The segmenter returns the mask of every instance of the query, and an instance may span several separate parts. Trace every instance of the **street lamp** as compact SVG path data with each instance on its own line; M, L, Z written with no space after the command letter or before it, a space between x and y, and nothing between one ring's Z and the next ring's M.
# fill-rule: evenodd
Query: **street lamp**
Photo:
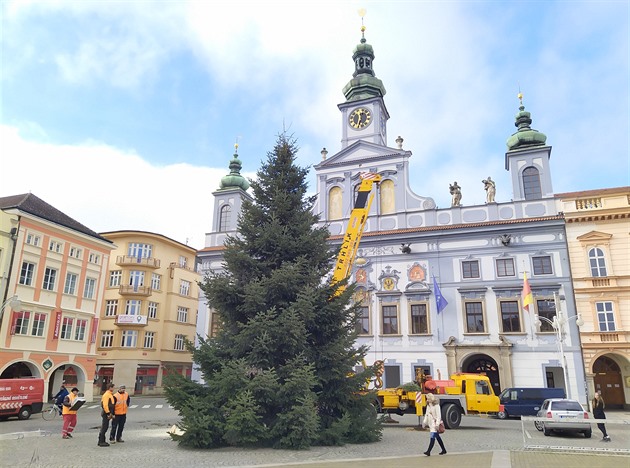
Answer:
M560 356L560 360L568 398L571 398L570 386L567 372L567 368L563 345L565 331L565 327L571 320L575 320L578 327L581 327L584 323L579 312L577 315L570 317L566 317L562 310L558 305L557 295L554 291L554 307L556 314L553 318L553 320L537 315L535 316L538 321L539 325L542 325L542 320L552 326L556 335L556 339L558 343Z
M5 301L0 308L0 326L1 328L3 314L6 307L8 304L13 310L17 310L21 309L21 302L17 294L10 298Z

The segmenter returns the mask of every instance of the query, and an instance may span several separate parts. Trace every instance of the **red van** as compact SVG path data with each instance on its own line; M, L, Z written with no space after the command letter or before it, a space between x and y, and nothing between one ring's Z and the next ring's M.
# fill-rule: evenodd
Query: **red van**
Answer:
M29 418L32 413L41 413L43 405L44 385L44 380L37 378L18 378L14 379L0 379L0 421L16 415L20 420L25 420Z

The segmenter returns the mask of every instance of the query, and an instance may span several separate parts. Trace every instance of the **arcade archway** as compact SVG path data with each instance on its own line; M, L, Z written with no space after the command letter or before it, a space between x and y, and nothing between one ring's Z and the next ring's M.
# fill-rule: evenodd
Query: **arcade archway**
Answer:
M490 380L495 395L499 395L501 391L499 372L497 363L494 359L487 355L479 354L468 357L462 364L462 368L463 372L480 373L487 375Z

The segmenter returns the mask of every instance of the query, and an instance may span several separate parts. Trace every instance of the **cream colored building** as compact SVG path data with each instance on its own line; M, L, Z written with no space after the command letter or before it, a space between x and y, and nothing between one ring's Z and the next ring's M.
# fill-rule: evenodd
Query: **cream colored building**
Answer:
M607 407L621 407L630 408L630 187L614 188L557 194L560 205L559 210L564 212L577 311L585 322L580 329L588 393L591 398L595 390L601 390Z
M97 371L95 378L95 392L102 392L106 384L111 381L118 385L124 384L131 394L162 394L162 377L171 371L190 377L192 370L191 354L186 350L185 340L195 340L200 276L195 270L196 250L162 235L143 231L115 231L100 234L117 245L110 258L99 329Z
M0 322L0 379L32 376L44 379L44 398L48 399L58 391L63 380L70 389L76 385L89 401L93 395L93 378L96 368L96 347L98 316L101 309L109 255L113 247L111 242L32 194L28 193L0 198L0 267L2 271L2 318ZM10 301L15 295L20 301Z

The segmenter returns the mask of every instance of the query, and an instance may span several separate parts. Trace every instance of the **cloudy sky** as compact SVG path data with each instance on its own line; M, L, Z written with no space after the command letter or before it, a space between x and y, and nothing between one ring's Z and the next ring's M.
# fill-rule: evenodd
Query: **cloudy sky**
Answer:
M411 152L412 189L421 196L431 196L443 208L451 203L447 185L456 179L462 187L464 205L484 203L482 179L489 175L497 181L497 202L513 198L504 166L505 141L513 132L519 86L533 119L532 127L545 133L552 148L551 165L555 193L629 185L629 1L317 1L52 1L3 0L0 144L0 196L31 192L96 231L135 229L157 232L202 249L205 233L211 230L213 197L222 176L226 175L236 139L246 175L252 178L283 128L295 136L300 147L299 164L308 167L321 161L320 148L327 147L330 156L340 149L341 119L337 104L345 101L341 90L354 71L351 53L360 38L359 8L365 8L366 38L375 51L374 70L387 89L389 147L400 134ZM315 189L313 171L309 183Z

